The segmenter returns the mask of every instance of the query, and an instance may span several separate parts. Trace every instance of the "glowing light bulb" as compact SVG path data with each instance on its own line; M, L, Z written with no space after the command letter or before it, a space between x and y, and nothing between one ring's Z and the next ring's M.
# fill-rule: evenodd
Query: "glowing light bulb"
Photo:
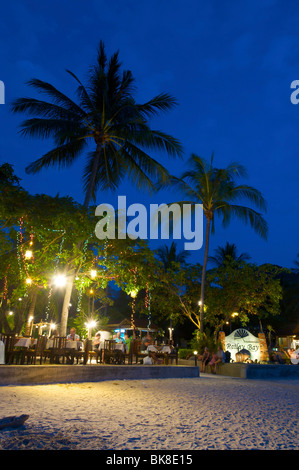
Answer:
M65 286L67 281L66 276L62 275L58 275L54 278L54 282L57 288L58 287L63 287Z
M137 289L133 289L130 293L129 295L133 298L137 298L136 297L138 293L138 290Z
M33 254L31 250L27 250L25 253L25 259L31 259Z

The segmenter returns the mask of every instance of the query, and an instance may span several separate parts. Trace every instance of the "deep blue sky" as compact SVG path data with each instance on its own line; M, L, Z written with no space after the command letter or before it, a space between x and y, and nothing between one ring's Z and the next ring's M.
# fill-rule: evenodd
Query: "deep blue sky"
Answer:
M68 68L83 80L96 55L96 50L100 40L104 40L108 55L119 49L123 68L132 70L138 87L136 101L144 102L161 92L168 92L175 96L179 104L175 110L153 122L153 126L177 137L183 143L186 160L193 152L208 159L214 151L216 167L225 167L233 160L246 166L250 178L244 182L261 190L268 204L269 237L267 242L259 238L249 227L238 221L225 230L217 222L216 233L212 238L210 254L218 246L228 242L237 244L239 252L248 252L254 262L260 264L268 262L291 268L299 249L299 200L298 196L299 152L299 105L290 104L291 82L299 78L299 3L295 0L227 0L183 0L132 0L108 2L99 0L35 1L13 1L1 6L0 29L0 78L6 85L6 105L0 105L0 162L12 163L25 188L32 193L70 195L79 202L84 202L81 187L81 171L84 164L84 157L70 169L62 171L55 169L46 170L37 175L25 175L25 167L52 147L50 142L22 138L17 132L23 116L10 114L9 103L17 97L33 95L33 91L24 84L33 77L48 81L72 97L76 84L64 70ZM124 183L117 194L127 195L129 202L170 202L174 199L164 192L152 201ZM185 162L173 162L161 154L159 160L178 176L186 167ZM98 193L97 203L114 201L116 196ZM203 254L202 248L189 259L202 262Z

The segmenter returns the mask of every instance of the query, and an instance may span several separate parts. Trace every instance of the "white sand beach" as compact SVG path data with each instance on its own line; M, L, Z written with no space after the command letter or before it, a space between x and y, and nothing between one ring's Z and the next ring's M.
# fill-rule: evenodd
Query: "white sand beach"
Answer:
M299 450L298 420L299 400L299 380L247 380L217 376L206 374L199 378L181 379L121 380L92 383L21 386L0 386L0 418L12 415L29 414L29 418L22 427L14 429L4 429L0 431L0 450L22 450L29 449L40 450L185 450Z

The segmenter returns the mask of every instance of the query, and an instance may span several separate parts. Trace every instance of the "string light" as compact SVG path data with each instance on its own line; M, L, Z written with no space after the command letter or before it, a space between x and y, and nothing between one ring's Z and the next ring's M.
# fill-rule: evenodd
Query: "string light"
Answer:
M148 329L150 328L151 322L151 294L148 282L147 284L146 297L145 301L145 305L148 310Z
M132 304L131 323L131 327L134 331L135 329L135 323L134 319L135 313L135 300L138 293L138 289L136 288L137 278L137 267L136 267L132 269L133 275L133 280L135 288L130 292L130 294L132 298Z
M11 265L8 265L5 276L4 285L3 295L3 299L5 300L8 292L8 283L7 276L10 266Z

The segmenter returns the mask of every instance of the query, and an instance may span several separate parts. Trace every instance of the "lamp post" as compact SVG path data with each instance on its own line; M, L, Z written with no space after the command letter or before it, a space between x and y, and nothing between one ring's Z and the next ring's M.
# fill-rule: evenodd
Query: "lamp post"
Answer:
M198 353L199 352L195 351L194 351L193 355L194 353L195 362L195 366L197 366L197 359Z
M55 275L54 282L55 286L58 287L64 287L66 285L67 279L65 275L61 274L60 274L56 276Z
M91 337L92 329L95 328L96 324L97 324L95 320L90 320L86 325L88 332L88 338L90 341Z
M173 338L173 332L174 328L170 327L168 328L169 332L169 341L172 342Z

